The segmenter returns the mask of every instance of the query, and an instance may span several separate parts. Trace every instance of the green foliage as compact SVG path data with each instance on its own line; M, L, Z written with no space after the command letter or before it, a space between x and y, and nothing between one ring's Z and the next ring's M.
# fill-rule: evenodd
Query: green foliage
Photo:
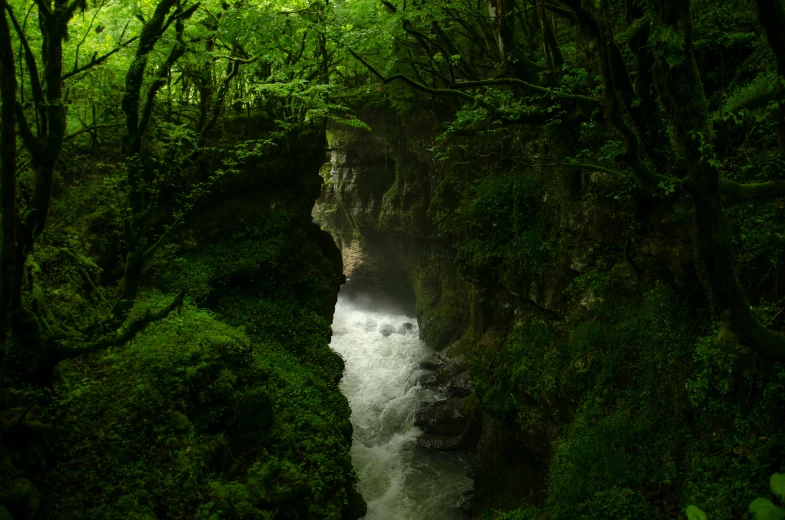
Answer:
M91 362L68 364L61 369L58 406L65 414L66 437L59 439L63 463L55 467L50 479L59 497L60 514L84 518L125 518L131 500L135 509L142 503L167 504L173 518L183 517L198 503L204 481L212 473L232 471L237 463L231 447L240 441L239 434L264 435L271 421L269 399L264 388L258 385L267 377L253 367L250 340L242 331L218 322L209 312L187 305L181 314L153 325L124 348L110 351ZM228 434L222 431L248 402L261 403L259 422ZM167 299L164 295L152 294L142 305L153 305ZM128 497L118 502L116 510L113 505L116 496Z
M639 304L624 299L618 276L595 274L577 279L571 290L585 308L570 316L569 335L556 334L546 321L530 317L517 323L500 346L480 352L470 363L470 370L485 410L516 425L516 429L529 446L540 446L546 438L555 438L553 459L550 464L546 509L553 518L648 518L652 507L638 489L667 487L678 480L677 452L684 426L674 408L682 398L685 369L680 367L695 338L683 303L666 287L651 288Z
M541 513L540 509L534 506L523 509L518 509L514 511L507 512L494 517L495 520L534 520L538 518Z
M779 458L781 447L785 442L781 431L770 422L771 414L778 414L784 404L782 398L782 367L777 363L764 372L750 355L720 334L716 340L714 335L701 338L696 345L693 368L687 383L687 394L696 413L696 433L687 445L687 462L690 468L690 478L687 488L687 499L701 507L711 519L735 519L760 492L760 483L778 467L772 461ZM707 439L712 439L711 448L706 445Z
M689 505L686 510L687 520L708 520L707 515L699 508L693 505Z
M751 503L749 507L749 512L753 514L753 520L781 520L785 518L785 510L775 505L768 499L762 498L758 498Z
M753 500L749 507L749 512L753 514L753 520L782 520L785 516L785 509L776 505L770 500L766 498L758 498ZM777 496L781 503L785 503L785 475L778 473L774 473L770 479L770 488L772 493Z
M290 142L279 137L254 139L257 129L211 164L227 164L233 175L220 178L221 196L210 194L194 202L200 208L171 233L171 242L151 260L142 295L129 314L131 320L169 304L175 292L187 291L185 306L146 328L125 346L62 363L53 390L40 397L15 395L14 400L36 402L36 418L56 418L56 434L47 438L54 453L42 485L47 491L47 513L58 518L200 518L205 519L346 518L349 503L358 503L348 449L351 436L348 405L338 388L344 362L328 347L330 319L341 274L330 245L306 216L316 192L301 187L318 176L308 154L321 150L321 141L304 143L298 162L276 151ZM115 165L104 164L99 171L107 176L85 176L53 210L55 226L30 262L42 308L52 326L70 322L75 329L110 311L107 302L115 290L112 271L118 251L116 185L102 180L112 175ZM264 158L267 162L263 177L249 165ZM92 308L99 312L95 317L84 312Z
M288 518L308 514L321 518L339 518L352 485L344 425L348 423L348 405L336 388L344 366L326 344L330 327L324 318L290 300L278 302L262 299L265 277L259 277L251 293L238 308L235 294L223 292L232 305L226 307L219 296L219 310L236 326L218 320L216 315L189 303L180 314L151 326L126 347L110 351L89 363L75 363L63 368L59 405L67 414L69 436L62 439L66 464L56 468L50 480L59 490L62 511L79 511L78 518L123 518L126 513L111 506L118 490L167 508L170 518L191 518L200 503L213 502L202 506L198 514L205 518ZM269 254L247 246L266 239L252 233L234 262L223 263L223 275L239 284L238 276L252 276L269 261ZM138 308L154 307L167 298L153 293ZM235 285L207 283L210 291ZM175 275L183 262L172 261ZM286 285L279 294L290 294Z
M767 71L759 74L745 85L734 90L727 98L721 109L724 117L728 118L736 114L743 118L747 110L756 108L774 98L777 91L780 80L773 71Z
M546 421L551 418L546 415L547 396L556 390L558 370L561 364L558 353L549 348L554 338L544 323L533 320L528 322L518 323L500 349L493 351L485 351L471 360L470 371L477 387L477 393L481 397L484 409L501 418L511 417L517 420L523 429L537 430ZM531 406L531 401L539 403L542 407Z
M441 219L442 231L459 237L455 247L459 268L469 279L496 282L514 292L534 276L540 273L543 265L548 261L548 244L543 239L542 221L537 218L541 202L541 193L530 176L512 174L501 177L486 177L473 186L462 203L448 219Z
M635 520L648 517L651 514L644 498L641 493L628 488L614 487L608 490L596 493L588 502L585 509L584 518L591 519L607 519L611 518L621 520Z
M748 510L753 516L753 520L782 520L785 516L785 509L775 505L772 501L766 498L757 498L750 503ZM772 493L779 498L780 502L785 502L785 475L778 473L774 473L770 479L770 488ZM707 515L700 509L691 504L686 510L688 520L707 520Z

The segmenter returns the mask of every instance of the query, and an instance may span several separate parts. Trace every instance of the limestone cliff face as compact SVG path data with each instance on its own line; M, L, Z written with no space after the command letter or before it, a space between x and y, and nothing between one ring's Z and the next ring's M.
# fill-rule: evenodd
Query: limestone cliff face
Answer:
M470 297L476 289L458 275L449 244L435 237L433 224L428 214L433 193L441 177L442 167L426 149L433 136L433 120L426 118L408 122L406 128L390 112L380 111L367 115L366 119L373 131L333 128L328 131L330 158L322 171L325 182L322 195L314 210L316 219L332 234L343 255L344 272L354 288L382 288L402 299L416 302L416 313L423 339L434 348L443 348L459 339L476 319Z

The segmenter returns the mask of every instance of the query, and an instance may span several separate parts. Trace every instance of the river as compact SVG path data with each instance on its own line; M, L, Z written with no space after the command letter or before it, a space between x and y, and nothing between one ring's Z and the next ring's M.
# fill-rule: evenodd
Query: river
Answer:
M346 367L341 387L351 406L354 434L351 452L354 467L359 477L358 489L368 503L367 520L455 520L464 518L457 506L461 493L471 486L471 480L465 476L469 460L466 454L433 452L416 447L416 438L422 432L412 423L417 402L444 399L440 393L418 386L417 379L424 371L419 364L434 352L418 339L417 320L393 308L379 309L370 298L351 299L341 295L335 310L331 347L345 359Z

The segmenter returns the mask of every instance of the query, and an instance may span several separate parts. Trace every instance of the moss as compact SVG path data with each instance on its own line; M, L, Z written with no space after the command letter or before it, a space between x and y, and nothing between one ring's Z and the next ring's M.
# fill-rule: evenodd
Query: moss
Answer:
M168 518L191 518L199 507L202 514L221 512L225 518L287 518L292 517L341 518L355 492L348 446L351 437L348 404L337 388L344 365L327 344L331 329L324 310L334 303L337 271L318 246L284 219L277 228L269 219L263 233L253 229L201 250L173 257L157 274L161 288L180 286L186 279L197 300L214 308L219 314L189 303L180 314L150 327L124 348L110 351L87 362L71 363L63 367L58 393L70 434L60 440L64 460L51 475L51 487L59 490L58 512L76 511L79 518L126 518L126 510L114 505L117 496L146 496L155 511L165 510ZM152 292L139 308L157 307L166 296ZM292 249L298 250L300 261L292 261Z
M434 249L422 251L409 265L409 274L416 299L416 311L422 339L431 347L439 349L458 339L467 328L468 318L465 297L469 285L456 274L450 256L444 251Z
M56 454L44 484L50 495L48 517L90 519L166 518L237 519L307 518L350 519L362 517L366 506L357 492L349 452L351 439L350 408L338 387L343 371L343 360L329 348L330 324L339 286L343 282L340 254L332 241L311 222L309 213L319 176L308 159L272 162L264 182L246 172L228 182L225 193L207 198L150 263L143 294L131 312L134 317L169 303L173 294L185 289L187 296L184 308L149 326L125 346L62 363L47 413L58 418L57 434L50 439ZM46 293L44 312L76 327L95 319L84 309L101 309L101 297L111 299L91 246L82 239L98 218L108 219L112 213L87 214L80 205L74 215L74 223L51 234L48 244L35 252L41 286L57 288ZM89 209L106 190L89 178L77 196L94 201L83 205ZM66 204L55 207L55 213L73 208Z

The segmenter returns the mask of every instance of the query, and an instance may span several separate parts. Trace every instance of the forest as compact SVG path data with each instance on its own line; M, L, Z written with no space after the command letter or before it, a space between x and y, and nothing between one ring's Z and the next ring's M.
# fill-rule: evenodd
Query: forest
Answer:
M426 432L417 449L467 453L472 487L450 513L473 519L785 519L785 0L31 0L0 0L0 519L397 519L377 513L353 464L358 412L342 392L347 360L330 347L338 292L365 279L412 302L421 341L436 353L419 384L439 387L464 423L408 418Z

